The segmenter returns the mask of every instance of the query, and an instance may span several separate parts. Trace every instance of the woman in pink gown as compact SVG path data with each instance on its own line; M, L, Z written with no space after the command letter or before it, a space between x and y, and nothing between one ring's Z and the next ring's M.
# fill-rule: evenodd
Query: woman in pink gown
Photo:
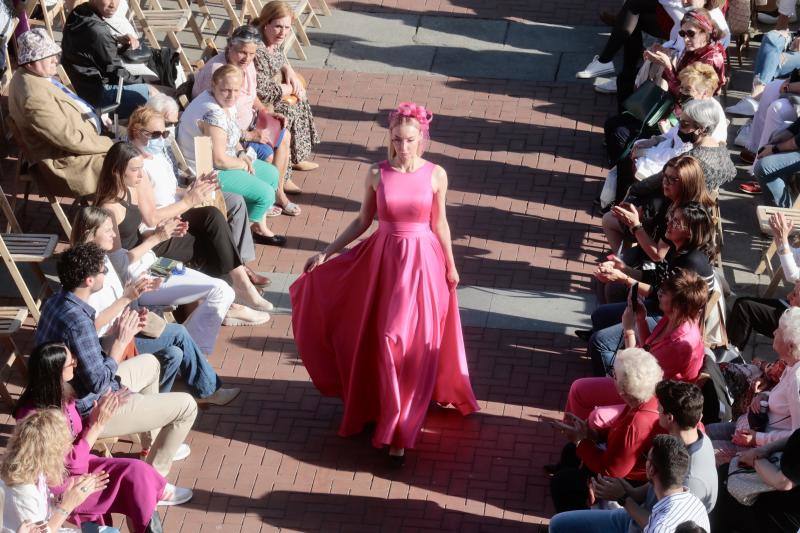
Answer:
M187 501L192 492L171 486L150 464L138 459L97 457L89 452L108 418L112 416L117 406L125 401L126 390L104 395L93 409L86 427L78 414L73 400L66 396L72 390L67 382L73 378L76 361L68 350L62 343L47 343L37 347L31 355L29 362L28 384L20 399L14 412L15 418L19 421L38 409L61 407L67 419L74 438L73 446L65 459L65 466L70 477L91 473L104 472L108 474L108 485L101 491L90 495L68 518L75 523L93 522L110 525L112 512L126 515L128 529L133 533L161 532L160 518L156 510L156 505L173 505ZM66 483L60 487L52 487L52 492L58 496L64 489Z
M421 106L404 102L390 114L389 159L371 168L366 178L364 199L358 217L322 252L308 259L304 273L290 288L293 330L299 353L316 387L323 395L342 397L345 409L338 434L346 436L361 432L367 423L376 422L373 443L376 447L388 446L393 465L401 465L405 448L414 447L431 401L454 405L464 416L479 409L470 384L455 290L459 280L453 257L449 227L444 210L448 176L442 168L421 158L432 116ZM379 229L367 239L334 259L328 259L365 233L378 213Z

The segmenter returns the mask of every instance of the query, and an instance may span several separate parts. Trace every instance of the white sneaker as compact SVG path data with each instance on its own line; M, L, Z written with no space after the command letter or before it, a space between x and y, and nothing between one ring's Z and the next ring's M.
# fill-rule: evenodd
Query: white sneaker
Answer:
M190 455L191 451L190 447L186 443L182 443L176 451L173 457L173 461L178 461L182 460L186 458Z
M593 60L590 63L585 69L576 73L576 77L582 79L589 79L601 75L615 72L613 62L603 63L599 61L599 56L594 56Z
M744 148L748 148L752 130L752 120L741 127L735 139L734 144Z
M167 499L162 499L156 504L159 506L170 506L179 505L187 502L192 499L193 495L192 489L177 487L175 485L168 483L163 491L171 493L171 497Z
M758 109L758 102L750 96L746 96L734 105L725 108L726 113L744 116L754 116Z
M774 25L777 23L778 15L777 10L771 13L763 12L759 12L757 16L758 21L762 23L770 25ZM792 14L789 18L789 22L796 22L797 18L796 14Z
M606 94L617 94L617 83L616 78L612 78L601 82L597 82L600 80L595 80L594 86L594 90L599 93Z

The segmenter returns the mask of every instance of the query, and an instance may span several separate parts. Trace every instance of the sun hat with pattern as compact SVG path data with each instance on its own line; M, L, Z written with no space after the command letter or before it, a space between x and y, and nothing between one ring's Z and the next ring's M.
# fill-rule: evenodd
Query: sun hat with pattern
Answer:
M26 31L17 38L18 60L18 64L22 65L41 60L61 53L61 48L54 42L44 28L37 28Z

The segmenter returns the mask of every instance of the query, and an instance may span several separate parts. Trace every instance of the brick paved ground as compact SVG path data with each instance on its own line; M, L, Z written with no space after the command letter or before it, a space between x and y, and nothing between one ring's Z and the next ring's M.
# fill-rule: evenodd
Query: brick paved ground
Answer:
M344 440L335 435L341 412L339 400L320 398L299 360L292 340L289 316L276 316L270 324L256 328L225 328L211 360L228 384L243 387L244 394L231 406L203 411L189 439L193 455L173 467L172 480L195 489L195 497L189 504L166 511L165 532L299 530L303 531L424 530L501 531L530 530L553 514L541 466L556 459L562 442L540 417L558 416L571 380L588 373L589 366L578 343L562 334L469 328L465 330L471 376L482 411L465 419L448 409L431 409L420 443L401 472L387 471L383 454L371 448L368 434ZM306 69L296 65L310 81L310 97L323 140L313 159L322 165L315 172L295 174L306 193L300 197L302 216L274 218L276 231L290 236L286 249L260 248L258 262L261 271L299 272L306 258L334 238L359 208L362 178L369 164L385 157L385 113L403 99L424 102L435 114L429 158L449 171L451 190L447 204L462 283L492 287L571 292L588 290L590 267L604 248L590 205L600 188L601 126L611 107L611 98L595 94L589 85L449 79L422 75L396 76ZM475 15L488 18L515 17L539 22L596 24L596 7L586 0L568 2L406 1L381 5L342 1L332 7L352 9L397 9ZM29 227L55 229L49 209L39 203L29 210ZM12 429L8 417L1 417L3 436ZM28 330L19 341L29 347Z

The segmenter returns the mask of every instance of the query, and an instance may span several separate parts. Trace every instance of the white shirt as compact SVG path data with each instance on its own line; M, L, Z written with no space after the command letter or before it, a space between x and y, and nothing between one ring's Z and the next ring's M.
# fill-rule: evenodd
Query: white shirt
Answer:
M649 520L643 531L647 533L673 533L678 525L687 521L692 521L707 532L711 531L708 515L702 502L684 487L683 491L663 498L656 503L651 512Z
M769 421L768 432L756 432L756 445L760 446L790 436L794 430L800 428L800 362L796 362L792 367L787 366L779 381L769 393L769 406L768 411Z
M173 204L180 199L177 194L178 188L178 183L171 163L166 156L159 154L151 154L150 158L144 158L144 169L153 188L155 205L157 209Z
M107 255L104 260L104 264L108 270L105 277L103 288L99 291L92 293L89 297L87 303L99 313L110 307L115 301L122 297L124 291L122 283L115 269ZM113 323L113 320L98 330L98 336L103 337Z
M46 521L48 517L49 505L49 490L42 475L36 484L27 484L8 486L0 479L0 489L4 493L2 533L16 533L23 521L28 520L32 522ZM59 528L59 533L80 533L75 528Z

